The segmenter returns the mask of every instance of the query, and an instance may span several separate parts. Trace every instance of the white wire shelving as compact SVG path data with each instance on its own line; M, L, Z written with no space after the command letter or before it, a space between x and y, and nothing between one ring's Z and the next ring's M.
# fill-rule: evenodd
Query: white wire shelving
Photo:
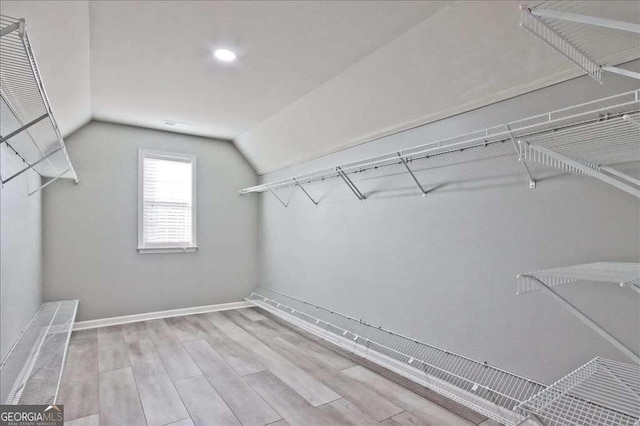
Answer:
M413 381L431 389L505 425L516 425L525 419L524 415L515 411L516 407L546 388L544 385L489 365L416 340L368 323L277 292L266 288L258 287L247 299L256 305L312 333L353 353L377 363Z
M640 356L584 313L553 288L559 285L585 281L607 283L614 283L632 290L640 294L640 263L599 262L526 273L518 274L518 294L539 290L543 290L558 303L608 341L633 361L640 365Z
M73 324L77 312L78 300L73 300L44 303L21 334L0 365L0 403L9 405L22 404L54 404L57 398Z
M30 195L40 190L59 178L72 178L77 184L78 178L67 153L64 141L52 111L25 26L25 20L0 15L0 145L6 144L9 150L23 162L21 167L0 174L0 181L4 185L27 171L32 170L47 181L30 191Z
M517 407L517 411L527 415L546 426L635 426L640 425L640 366L623 363L601 358L595 358L553 384L546 389Z
M402 174L408 175L424 198L428 192L420 181L422 174L431 170L494 159L509 158L522 164L523 177L527 177L530 187L535 188L536 184L531 165L538 164L595 178L626 192L640 198L640 180L627 175L612 167L617 164L640 160L640 91L636 90L565 108L462 135L428 143L400 151L360 160L239 190L239 194L271 192L286 208L286 204L276 192L283 189L299 187L315 206L319 203L310 193L309 185L337 179L342 180L357 199L363 201L368 197L358 186L357 178L374 178Z
M520 25L577 66L598 82L602 83L603 71L640 79L640 73L616 66L640 57L640 7L637 2L617 2L613 5L605 1L536 1L521 7L521 16Z

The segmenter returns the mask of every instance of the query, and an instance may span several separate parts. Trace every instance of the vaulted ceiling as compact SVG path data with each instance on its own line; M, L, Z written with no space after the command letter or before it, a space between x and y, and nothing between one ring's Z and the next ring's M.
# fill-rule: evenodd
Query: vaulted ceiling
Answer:
M442 1L390 2L310 1L306 2L156 1L26 2L2 1L0 14L25 18L51 102L63 133L69 134L91 118L232 140L261 174L410 126L442 118L580 75L580 71L518 27L518 2L504 1L446 2ZM230 65L215 61L211 52L218 47L229 47L238 53L238 60ZM638 2L621 2L621 10L640 11ZM171 127L162 123L166 120L180 124ZM599 2L604 10L611 2Z

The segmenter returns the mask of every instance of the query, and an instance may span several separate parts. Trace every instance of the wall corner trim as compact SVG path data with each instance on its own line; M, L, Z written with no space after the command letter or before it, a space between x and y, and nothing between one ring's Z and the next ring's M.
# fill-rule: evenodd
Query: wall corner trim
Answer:
M73 331L83 330L142 321L182 316L203 313L239 309L254 306L253 303L246 301L233 302L185 308L136 314L76 322L73 324Z

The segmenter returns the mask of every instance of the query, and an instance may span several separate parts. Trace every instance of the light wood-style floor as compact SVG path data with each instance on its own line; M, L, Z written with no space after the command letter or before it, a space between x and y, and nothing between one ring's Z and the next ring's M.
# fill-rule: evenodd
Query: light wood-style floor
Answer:
M66 424L75 426L200 425L387 425L491 425L495 423L478 414L378 367L352 355L341 351L257 308L242 309L149 321L75 332L72 336L58 403L64 404Z

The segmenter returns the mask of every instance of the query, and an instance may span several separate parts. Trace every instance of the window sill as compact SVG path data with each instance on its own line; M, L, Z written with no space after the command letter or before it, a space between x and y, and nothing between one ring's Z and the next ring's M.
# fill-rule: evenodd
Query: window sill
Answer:
M193 253L197 251L198 247L194 246L195 247L168 247L162 248L158 247L148 248L138 248L137 250L139 254L153 254L176 253Z

